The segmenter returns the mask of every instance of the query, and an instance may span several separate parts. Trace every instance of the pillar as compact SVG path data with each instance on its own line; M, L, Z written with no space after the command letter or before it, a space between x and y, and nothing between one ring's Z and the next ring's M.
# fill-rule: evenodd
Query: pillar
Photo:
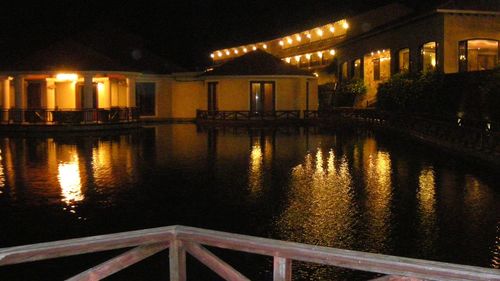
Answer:
M87 73L84 77L83 97L83 108L86 109L92 109L94 104L93 97L93 79L92 75L88 74Z
M127 107L135 107L136 105L136 82L135 78L127 78L127 86L128 84L127 91Z
M2 113L1 120L4 121L9 121L9 110L11 106L10 103L10 81L8 77L4 77L2 81Z
M14 114L11 119L12 119L16 122L23 122L24 120L24 114L23 110L25 109L26 99L24 83L24 77L22 76L16 76L14 79L14 83L15 97L14 106L16 110Z

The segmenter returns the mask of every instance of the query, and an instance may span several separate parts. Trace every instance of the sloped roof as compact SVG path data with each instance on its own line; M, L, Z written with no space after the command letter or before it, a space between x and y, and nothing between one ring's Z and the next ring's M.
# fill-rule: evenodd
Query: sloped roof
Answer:
M76 70L85 71L93 70L114 71L125 71L149 73L168 74L183 71L183 69L146 49L141 38L121 31L108 29L109 30L94 30L80 34L72 38L57 42L45 48L36 51L11 65L5 70L26 71Z
M250 52L244 55L233 59L217 67L210 71L206 71L202 76L251 76L270 75L293 76L297 75L302 76L314 76L311 72L297 68L266 52L261 50L255 50L257 51Z
M446 2L438 7L440 9L459 10L463 10L486 11L500 11L500 0L451 0Z
M41 50L39 50L15 63L15 64L10 67L12 70L25 71L65 70L126 70L124 66L121 65L109 57L92 49L72 40L67 40L63 42L59 42Z

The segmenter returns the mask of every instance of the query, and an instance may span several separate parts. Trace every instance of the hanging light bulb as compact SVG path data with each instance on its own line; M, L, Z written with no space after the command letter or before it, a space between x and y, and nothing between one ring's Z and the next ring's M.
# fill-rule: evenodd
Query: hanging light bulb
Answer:
M330 55L334 56L336 52L336 51L332 49L331 51L330 49Z
M287 38L287 40L288 44L292 44L293 43L293 39L289 38Z
M344 29L348 29L349 27L349 25L347 21L345 20L344 19L342 26Z
M291 61L291 59L292 58L288 57L284 60L288 63L292 62Z
M246 52L248 51L246 47L244 47L243 50L244 53L248 53Z
M217 57L222 57L223 53L222 55L222 52L218 51L217 55L219 56Z
M318 51L317 54L320 59L322 58L323 54L323 52L322 51Z
M257 50L257 48L258 47L254 46L252 48L253 51Z
M333 33L335 32L335 29L333 25L331 25L329 29L330 32Z
M279 43L280 46L284 46L284 44L283 40L280 40Z
M300 62L301 57L302 56L298 55L294 57L296 58L295 59L297 63Z
M235 49L234 52L234 54L238 54L239 52L239 51Z
M213 59L215 56L213 53L209 55L211 56L210 57Z
M323 30L319 28L319 30L318 28L316 32L319 37L322 37L323 35Z
M228 50L225 51L226 55L230 55L230 51Z
M263 44L263 48L266 49L267 49L267 45L265 44Z
M301 42L302 39L300 35L296 35L296 40L299 42Z

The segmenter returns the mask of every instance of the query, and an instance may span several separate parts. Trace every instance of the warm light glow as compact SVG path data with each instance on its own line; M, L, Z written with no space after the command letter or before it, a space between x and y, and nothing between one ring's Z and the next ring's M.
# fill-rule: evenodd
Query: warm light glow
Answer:
M97 82L97 88L99 92L105 91L104 90L104 83L99 82L98 84Z
M63 199L64 203L70 204L84 199L81 189L82 188L80 174L78 159L78 156L75 151L72 156L70 161L65 163L58 163L58 179L61 187Z
M2 159L2 150L0 150L0 187L4 187L5 185L5 180L4 169L1 161ZM1 189L0 191L0 195L2 193Z
M315 77L319 77L319 74L315 72L313 74Z
M279 43L280 46L284 46L284 44L283 40L280 40Z
M306 35L307 38L311 39L311 35L312 34L308 33Z
M213 53L209 56L212 58L216 57L215 56Z
M296 62L300 62L301 57L302 56L299 55L295 56L295 58Z
M335 31L335 29L333 25L331 27L330 25L329 31L332 33L336 32Z
M77 74L61 73L56 75L56 80L59 81L73 81L73 82L77 80L78 79L78 75Z
M252 48L253 51L257 50L257 48L258 47L254 46Z
M230 55L230 51L228 50L225 51L226 55Z
M284 59L286 60L285 61L288 63L292 62L291 61L291 58L289 57Z
M240 52L238 50L234 50L234 54L238 54Z
M323 36L323 30L321 29L317 29L316 34L321 37Z
M222 52L219 51L218 53L218 57L222 57L223 53L222 55Z
M317 54L320 59L322 58L323 54L323 52L319 51L318 50Z
M431 64L434 68L436 65L436 59L433 57L431 60Z
M336 52L335 50L330 50L330 55L334 56Z
M299 42L301 42L302 39L300 35L296 35L296 40Z
M243 47L243 52L246 53L248 52L246 51L248 51L246 47L244 49Z
M311 56L311 54L306 54L305 56L307 60L310 60Z
M348 29L349 27L349 26L348 22L344 20L343 24L342 22L342 26L344 29Z
M288 44L292 44L293 42L294 41L290 38L287 38L287 40Z
M263 48L266 49L267 49L267 45L265 44L263 44Z

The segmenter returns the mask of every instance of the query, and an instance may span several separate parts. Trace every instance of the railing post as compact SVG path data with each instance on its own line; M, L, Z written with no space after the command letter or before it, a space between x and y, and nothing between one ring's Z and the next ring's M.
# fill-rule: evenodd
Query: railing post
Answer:
M186 281L186 252L184 246L180 240L175 239L171 241L169 252L170 276L170 281Z
M274 256L273 277L273 281L291 281L292 271L292 260L286 258L278 257Z

